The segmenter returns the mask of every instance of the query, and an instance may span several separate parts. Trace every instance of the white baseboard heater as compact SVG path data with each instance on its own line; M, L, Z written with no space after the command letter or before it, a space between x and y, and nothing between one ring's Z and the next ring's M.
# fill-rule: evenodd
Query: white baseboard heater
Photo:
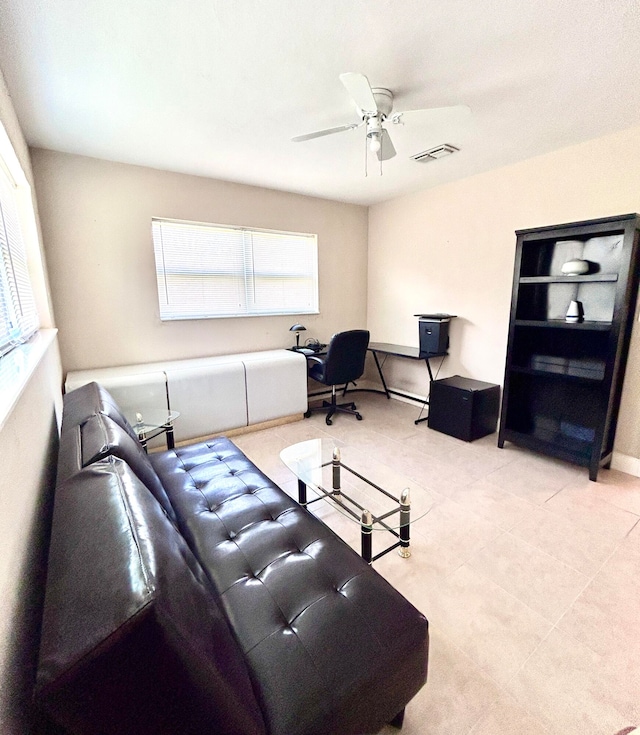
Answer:
M110 392L125 414L129 416L161 409L178 411L180 415L174 426L175 441L179 442L303 413L307 410L307 377L306 358L301 354L283 349L149 364L144 364L69 372L65 384L66 393L91 381L99 382Z

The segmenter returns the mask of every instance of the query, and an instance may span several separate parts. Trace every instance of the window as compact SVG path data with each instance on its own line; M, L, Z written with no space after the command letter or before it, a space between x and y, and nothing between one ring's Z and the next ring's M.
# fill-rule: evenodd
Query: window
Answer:
M317 236L312 235L158 219L153 218L152 226L161 320L289 314L318 313Z
M18 186L0 158L0 356L5 354L19 344L26 341L38 328L38 317L29 277L18 206Z

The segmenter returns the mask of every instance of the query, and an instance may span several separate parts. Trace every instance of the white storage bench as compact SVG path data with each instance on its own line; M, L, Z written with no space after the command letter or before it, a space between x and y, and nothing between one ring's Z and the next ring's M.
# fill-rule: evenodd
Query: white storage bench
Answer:
M125 414L132 416L162 409L178 411L180 416L173 429L176 442L184 441L281 418L303 414L307 409L307 372L305 355L280 348L276 350L117 367L68 372L65 384L66 393L93 381L103 385L113 396Z

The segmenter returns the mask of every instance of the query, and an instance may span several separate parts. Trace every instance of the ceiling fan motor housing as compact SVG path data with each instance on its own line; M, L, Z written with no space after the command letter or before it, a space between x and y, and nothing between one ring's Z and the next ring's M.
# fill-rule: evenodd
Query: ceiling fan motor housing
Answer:
M380 115L382 120L389 116L393 108L393 95L391 91L385 88L372 88L372 92L378 109L378 115Z

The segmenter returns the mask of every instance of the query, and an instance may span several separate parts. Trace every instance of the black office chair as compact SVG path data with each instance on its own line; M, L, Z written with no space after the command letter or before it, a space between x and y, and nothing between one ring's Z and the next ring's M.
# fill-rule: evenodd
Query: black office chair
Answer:
M310 407L305 414L306 419L315 411L327 411L326 424L332 425L332 416L337 412L341 412L355 415L358 420L362 420L362 416L357 412L355 403L336 404L336 386L345 385L360 378L364 371L365 360L370 334L365 330L351 330L336 334L332 337L325 356L308 356L308 373L311 378L332 388L331 401L323 401L321 406Z

